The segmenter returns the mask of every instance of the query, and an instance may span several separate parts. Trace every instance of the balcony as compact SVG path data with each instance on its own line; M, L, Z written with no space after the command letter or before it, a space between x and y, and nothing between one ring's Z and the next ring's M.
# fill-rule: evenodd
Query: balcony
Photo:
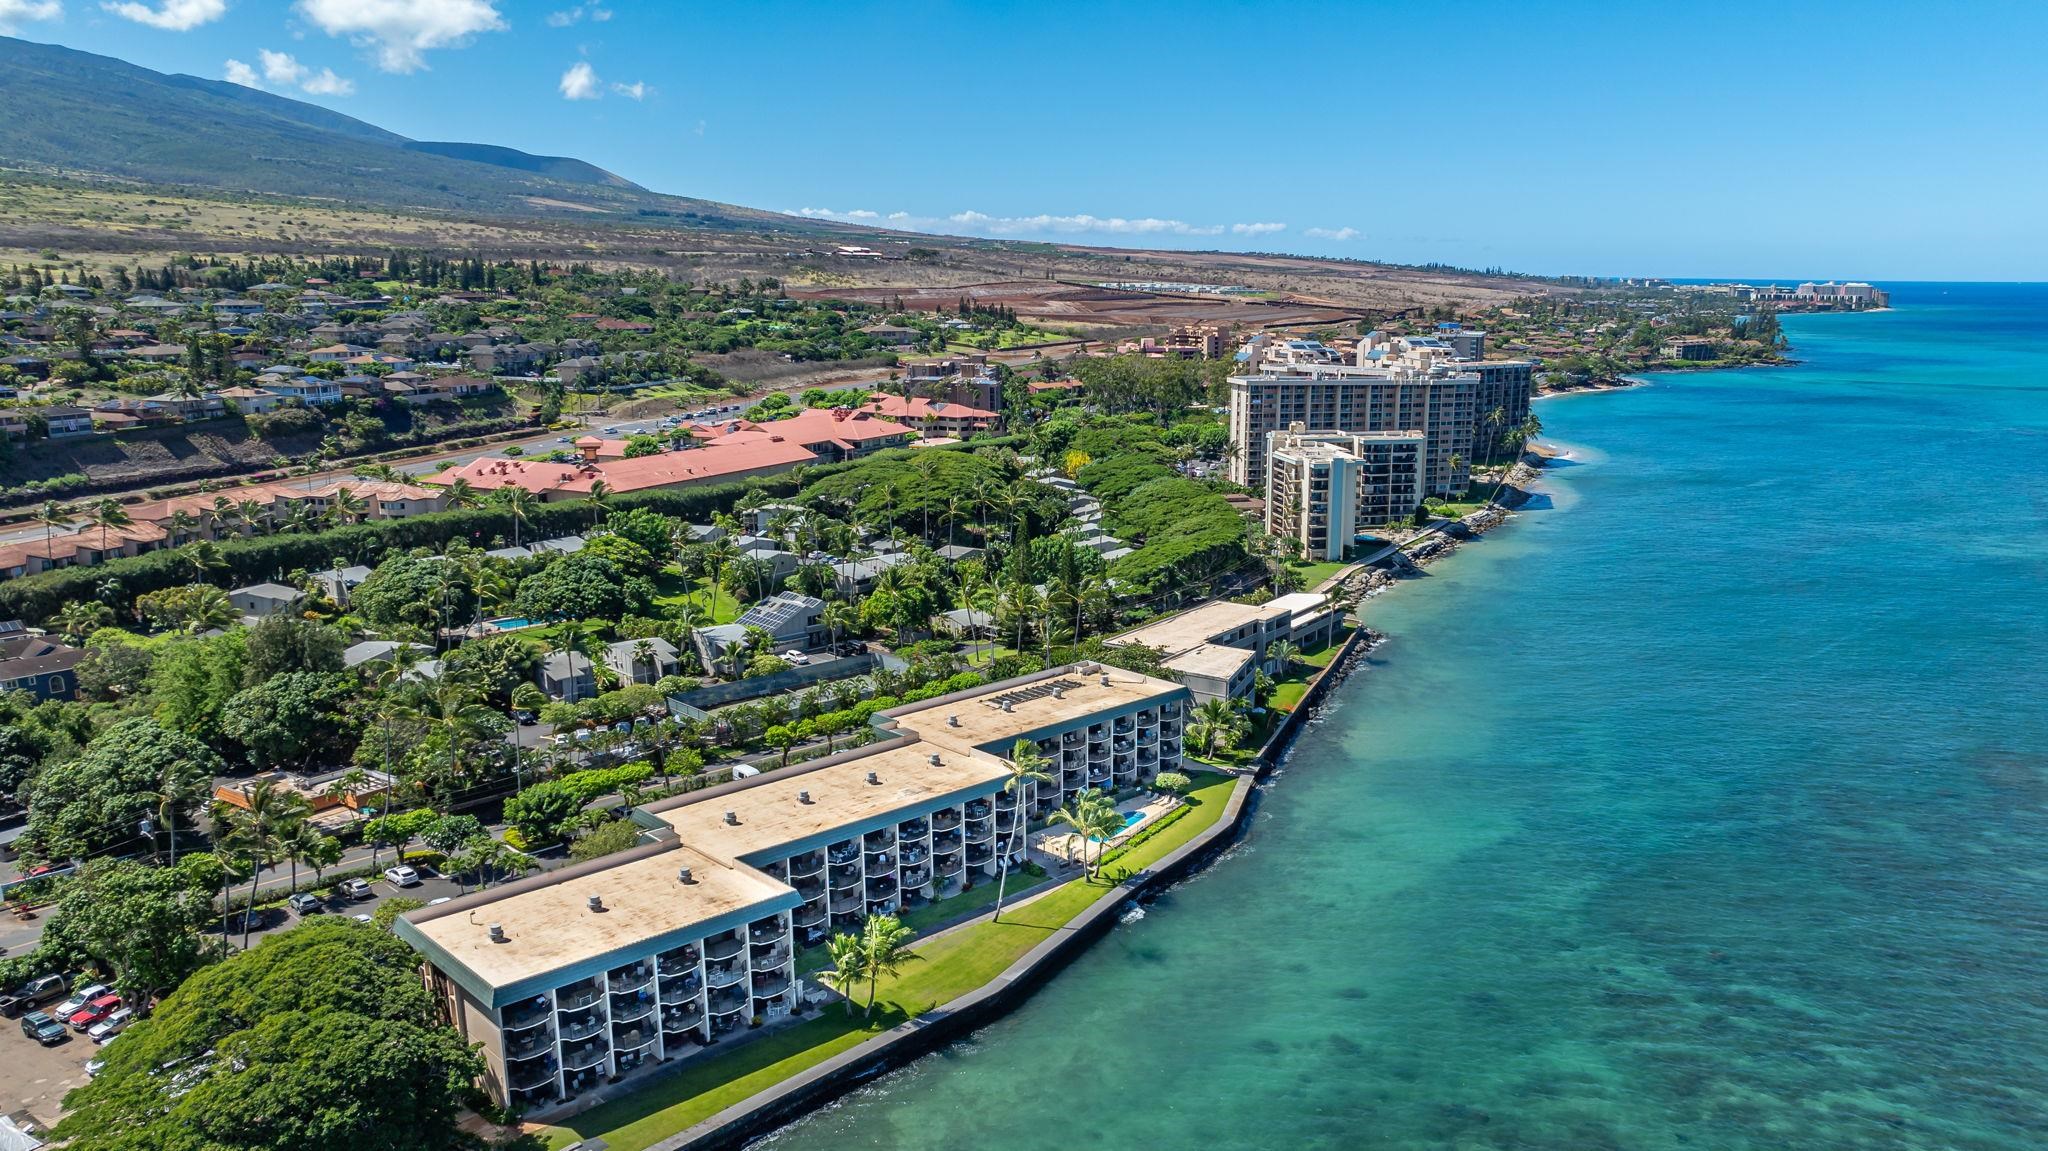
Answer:
M566 1070L574 1072L591 1069L606 1061L610 1053L608 1045L603 1042L592 1042L567 1050L563 1056L563 1064Z
M998 813L995 819L995 829L999 832L1008 834L1015 831L1018 825L1020 817L1012 810L1006 810Z
M787 972L775 972L755 976L752 981L752 992L755 997L768 997L779 996L788 990L791 985L791 978Z
M527 1031L517 1038L507 1038L504 1044L504 1052L507 1060L516 1060L554 1054L556 1046L556 1040L552 1031Z
M900 865L907 867L920 863L927 858L930 853L928 849L921 847L903 850L899 856Z
M911 890L924 887L931 880L932 872L930 868L921 868L905 872L902 877L902 885L904 889Z
M514 1105L522 1108L543 1107L558 1099L554 1077L551 1072L547 1079L540 1085L512 1090L511 1100Z
M789 862L789 870L792 877L814 875L823 870L827 859L823 852L813 851L792 858Z
M932 846L935 853L942 854L957 851L964 841L962 836L958 834L941 835L935 838Z
M825 890L825 885L821 878L814 876L797 879L792 886L802 899L808 902L821 896Z
M1149 709L1139 712L1136 718L1137 724L1141 727L1151 726L1157 722L1158 716L1155 711Z
M703 986L703 979L693 974L678 980L664 982L659 993L659 1002L665 1005L673 1005L694 1000Z
M1156 727L1141 727L1137 734L1137 743L1140 748L1156 745L1158 737L1158 731Z
M660 1021L663 1032L673 1032L685 1030L696 1027L703 1021L704 1013L702 1006L694 1001L688 1004L664 1010Z
M987 799L978 799L965 804L965 816L968 821L984 820L992 814L992 804Z
M790 950L779 942L775 945L758 948L751 960L751 969L756 973L786 964L790 956Z
M787 936L789 929L788 919L779 915L753 923L749 929L749 941L755 944L779 942Z
M956 852L935 856L934 872L942 876L957 873L961 867L961 853Z
M604 1075L604 1071L594 1068L573 1072L564 1077L564 1100L571 1100L584 1091L596 1086Z
M843 913L858 914L863 902L863 897L859 885L849 890L833 892L828 903L829 909L835 917Z
M628 1055L655 1042L659 1035L653 1020L643 1025L637 1025L623 1030L615 1029L613 1038L614 1050L620 1055L622 1060Z
M1089 782L1091 786L1099 787L1110 782L1111 766L1107 763L1101 763L1092 766L1089 776Z
M1113 733L1117 735L1128 735L1133 731L1134 725L1132 718L1127 715L1116 719L1113 726Z
M664 953L656 960L656 969L658 974L665 977L685 974L694 970L700 962L700 955L695 947L685 947Z
M1133 738L1117 738L1112 743L1112 751L1117 755L1127 755L1135 749L1135 742Z
M863 846L868 853L885 852L894 847L897 842L897 836L893 827L868 833L863 839Z
M989 819L969 820L966 826L966 839L969 844L984 842L990 839L992 835L992 823Z
M916 840L925 838L928 834L931 826L928 820L921 818L901 823L897 830L900 839Z
M985 866L993 860L993 850L988 844L975 844L969 846L965 854L965 861L968 866L973 867Z
M889 898L895 894L897 887L896 880L892 877L880 876L869 879L865 893L870 901Z
M1088 746L1090 760L1098 759L1108 754L1108 745L1106 740L1091 740Z
M1080 730L1065 732L1061 738L1061 744L1063 748L1077 748L1084 742L1084 735Z
M961 814L957 808L948 808L935 813L931 819L932 831L937 834L957 829L961 822Z
M589 1038L600 1033L606 1025L605 1020L594 1013L563 1023L558 1030L561 1041L566 1044Z
M590 1007L596 1003L602 994L600 988L593 983L579 984L573 991L559 991L556 998L557 1010L563 1012L579 1011Z
M746 944L745 940L736 930L723 934L715 940L707 941L704 949L707 962L728 960L740 954Z
M549 1022L554 1014L554 1008L545 996L505 1009L503 1017L503 1030L509 1033L533 1027Z
M861 852L859 844L849 841L832 847L828 854L828 859L831 864L847 864L856 862Z
M706 967L706 983L715 990L719 988L731 986L741 981L747 974L746 964L734 963Z
M800 933L821 924L827 916L827 903L820 899L805 904L796 911L794 918L794 927Z
M838 891L857 886L863 877L863 869L857 865L835 866L830 870L831 890Z
M748 1005L749 995L744 987L736 985L713 993L709 1000L708 1011L713 1018L734 1014L744 1010Z
M515 1092L533 1092L545 1088L552 1089L556 1079L556 1064L551 1055L547 1058L523 1063L516 1062L508 1066L506 1076L506 1087Z
M786 881L788 877L788 871L786 862L778 861L764 865L761 869L764 873L776 879Z
M651 965L639 964L627 969L613 971L608 977L607 983L610 991L615 994L630 992L646 986L652 978L653 972Z
M653 993L642 992L630 997L615 997L611 1004L612 1023L616 1025L631 1022L643 1018L654 1011L657 1005Z

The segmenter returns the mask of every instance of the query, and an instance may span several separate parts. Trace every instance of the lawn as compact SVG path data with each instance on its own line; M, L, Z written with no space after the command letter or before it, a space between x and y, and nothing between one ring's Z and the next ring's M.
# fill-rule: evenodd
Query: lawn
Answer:
M1340 561L1329 561L1313 562L1302 560L1289 560L1287 566L1302 577L1302 585L1305 589L1314 590L1320 583L1349 565Z
M1112 882L1076 879L1014 909L1005 908L1003 922L984 921L950 931L914 946L920 960L878 986L874 1020L848 1013L845 1003L830 1004L820 1016L713 1057L539 1132L551 1150L585 1139L603 1138L611 1151L639 1151L891 1027L989 982L1112 890ZM1187 798L1191 811L1114 859L1115 871L1126 874L1148 868L1221 820L1237 777L1196 772ZM964 908L956 901L983 893L992 900L994 884L985 884L931 909L947 919Z
M1291 712L1305 696L1311 679L1328 666L1342 649L1351 631L1347 628L1338 628L1330 642L1310 651L1300 654L1291 673L1276 682L1273 690L1266 700L1266 705L1272 712Z
M706 578L686 582L679 571L670 567L656 577L656 603L669 608L679 607L688 599L697 609L709 602L712 606L709 624L721 624L733 622L746 606L733 593L731 588L721 586L713 599L711 581Z

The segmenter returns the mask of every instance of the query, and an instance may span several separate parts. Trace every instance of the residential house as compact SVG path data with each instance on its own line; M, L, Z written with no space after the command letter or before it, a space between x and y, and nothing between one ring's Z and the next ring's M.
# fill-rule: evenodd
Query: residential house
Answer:
M597 694L594 663L586 656L572 652L554 652L544 657L537 672L537 682L544 692L554 699L573 700L587 699Z
M27 633L16 620L0 627L0 656L0 691L26 691L39 701L76 699L77 679L74 669L88 653L46 636Z
M610 644L605 648L604 661L622 680L633 683L650 684L677 672L680 665L679 651L671 642L661 636L643 639L625 639ZM647 650L642 654L643 644Z

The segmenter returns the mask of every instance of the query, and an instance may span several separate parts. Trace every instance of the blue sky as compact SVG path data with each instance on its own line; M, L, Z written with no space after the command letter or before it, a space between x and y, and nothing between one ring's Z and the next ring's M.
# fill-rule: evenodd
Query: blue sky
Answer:
M0 0L0 27L169 71L242 80L334 108L415 138L481 141L588 159L658 191L940 231L1118 245L1257 249L1557 273L1959 279L2048 279L2048 131L2047 4L1798 3L1771 5L1572 3L1258 3L698 4L617 0Z

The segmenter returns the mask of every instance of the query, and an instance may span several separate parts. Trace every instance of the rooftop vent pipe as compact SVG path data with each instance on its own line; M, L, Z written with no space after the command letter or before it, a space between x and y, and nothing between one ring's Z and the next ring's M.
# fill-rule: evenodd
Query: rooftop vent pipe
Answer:
M808 805L812 803L811 793L807 790L800 790L797 797L799 803Z
M596 895L590 895L587 900L588 909L593 912L600 913L604 912L606 909L600 896Z
M504 928L501 924L493 924L488 925L488 933L492 943L503 943L509 941Z
M690 867L681 867L678 871L678 881L686 886L694 883L693 873Z
M881 781L877 772L871 771L866 774L866 781L871 785L879 785Z
M726 810L724 813L724 820L726 824L734 826L739 825L740 821L736 810Z

